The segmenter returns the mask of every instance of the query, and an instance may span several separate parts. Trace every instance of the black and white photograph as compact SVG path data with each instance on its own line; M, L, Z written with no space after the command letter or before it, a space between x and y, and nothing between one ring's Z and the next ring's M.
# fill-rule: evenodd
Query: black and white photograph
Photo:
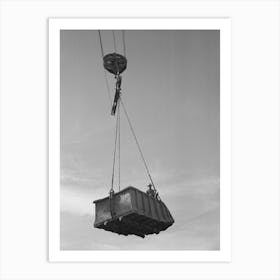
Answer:
M220 250L220 30L60 30L60 37L60 220L60 250Z
M88 1L68 0L58 1L2 0L0 4L0 222L0 279L12 280L67 279L131 280L135 279L176 280L188 279L195 280L273 280L280 279L279 222L279 131L279 60L280 40L279 31L280 1L255 0L197 1L176 0Z

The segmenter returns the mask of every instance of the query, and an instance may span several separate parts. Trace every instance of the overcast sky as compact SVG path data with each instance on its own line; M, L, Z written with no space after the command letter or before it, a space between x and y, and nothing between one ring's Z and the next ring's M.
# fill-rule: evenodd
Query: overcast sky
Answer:
M128 62L127 70L123 74L122 89L124 101L143 151L154 181L162 199L168 207L175 220L175 224L160 234L148 236L143 239L135 236L127 237L93 228L94 218L94 206L91 201L107 196L110 187L114 139L115 118L110 115L110 103L106 87L98 34L97 30L73 31L61 31L61 228L61 249L68 250L122 249L149 250L172 249L177 250L218 250L220 245L220 228L219 136L219 31L212 30L152 31L126 31L126 51ZM149 179L122 111L121 122L121 187L132 185L145 192ZM102 31L103 45L105 53L113 52L112 31ZM116 32L118 52L122 52L121 32ZM114 78L108 73L111 95L114 96Z

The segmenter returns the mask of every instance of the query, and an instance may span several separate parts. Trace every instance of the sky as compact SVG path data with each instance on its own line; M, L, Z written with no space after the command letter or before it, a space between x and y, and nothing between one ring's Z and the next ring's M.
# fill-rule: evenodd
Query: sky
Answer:
M98 229L93 227L95 212L93 201L108 195L111 183L115 125L115 118L110 115L111 108L110 101L106 86L99 39L97 30L62 30L61 35L60 57L61 109L60 119L61 131L61 178L60 201L61 205L60 246L62 250L220 250L220 147L219 44L219 30L125 30L126 52L128 62L127 69L122 76L122 97L139 141L153 179L161 198L167 206L176 221L171 227L157 235L149 235L143 239L136 236L124 236ZM122 110L121 115L121 189L131 185L145 192L149 179ZM112 31L101 31L103 46L105 54L114 52ZM121 31L115 31L117 52L123 53ZM114 95L114 76L108 73L111 99Z

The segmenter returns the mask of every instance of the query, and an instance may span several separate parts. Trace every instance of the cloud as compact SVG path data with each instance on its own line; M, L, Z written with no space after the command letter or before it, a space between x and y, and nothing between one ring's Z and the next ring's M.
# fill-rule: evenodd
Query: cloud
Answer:
M76 177L68 172L63 179L63 183L61 187L61 245L63 249L68 250L159 250L167 249L165 250L215 250L219 249L219 228L220 224L219 215L219 179L214 177L178 180L177 184L163 184L162 193L162 198L170 210L175 219L175 224L166 231L160 233L160 238L155 235L146 237L144 242L133 236L125 237L98 229L93 229L93 222L95 214L93 200L106 196L107 192L104 187L95 188L96 181L80 177ZM167 173L164 178L168 181L174 174L169 175ZM92 183L92 188L84 188L83 186Z
M67 212L71 213L75 215L89 215L93 216L94 214L94 206L92 202L93 201L91 192L87 191L88 192L82 192L78 190L76 190L72 188L61 188L60 197L60 208L62 212Z
M158 235L152 235L148 236L143 239L135 236L124 236L112 233L99 229L93 228L93 217L89 215L78 216L72 213L61 212L61 249L64 250L219 250L219 239L220 235L219 228L219 208L216 208L190 220L180 225L176 224L167 230L162 232Z

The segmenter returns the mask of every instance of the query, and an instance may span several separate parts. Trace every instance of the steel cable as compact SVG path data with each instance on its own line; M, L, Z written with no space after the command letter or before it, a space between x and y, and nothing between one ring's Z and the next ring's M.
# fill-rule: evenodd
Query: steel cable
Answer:
M116 43L115 32L116 31L112 30L113 38L114 45L114 49L115 53L117 52Z
M103 66L104 75L106 86L108 96L110 104L110 110L112 106L112 98L110 93L110 89L108 79L107 73L104 67ZM103 47L101 33L100 29L99 31L98 29L99 39L101 51L102 63L103 63L104 52Z
M111 187L111 192L113 189L114 180L115 164L116 153L117 143L118 134L119 120L119 111L118 109L116 121L115 138L114 145L113 162L112 174Z
M118 148L118 157L119 173L119 192L120 190L121 174L121 166L120 162L121 156L120 154L121 150L120 151L121 147L120 142L121 141L120 136L121 138L120 132L121 128L120 123L121 125L121 121L120 108L120 102L118 105L118 145L119 143Z
M138 148L140 154L144 164L149 178L155 190L156 190L156 188L153 181L147 164L142 151L139 143L134 130L128 115L127 111L123 102L120 96L120 102L125 113L130 129L133 135Z
M125 38L125 30L122 30L123 47L124 55L126 58L126 51Z
M104 53L103 48L101 35L101 31L99 30L98 29L99 38L101 49L102 60L103 62Z

